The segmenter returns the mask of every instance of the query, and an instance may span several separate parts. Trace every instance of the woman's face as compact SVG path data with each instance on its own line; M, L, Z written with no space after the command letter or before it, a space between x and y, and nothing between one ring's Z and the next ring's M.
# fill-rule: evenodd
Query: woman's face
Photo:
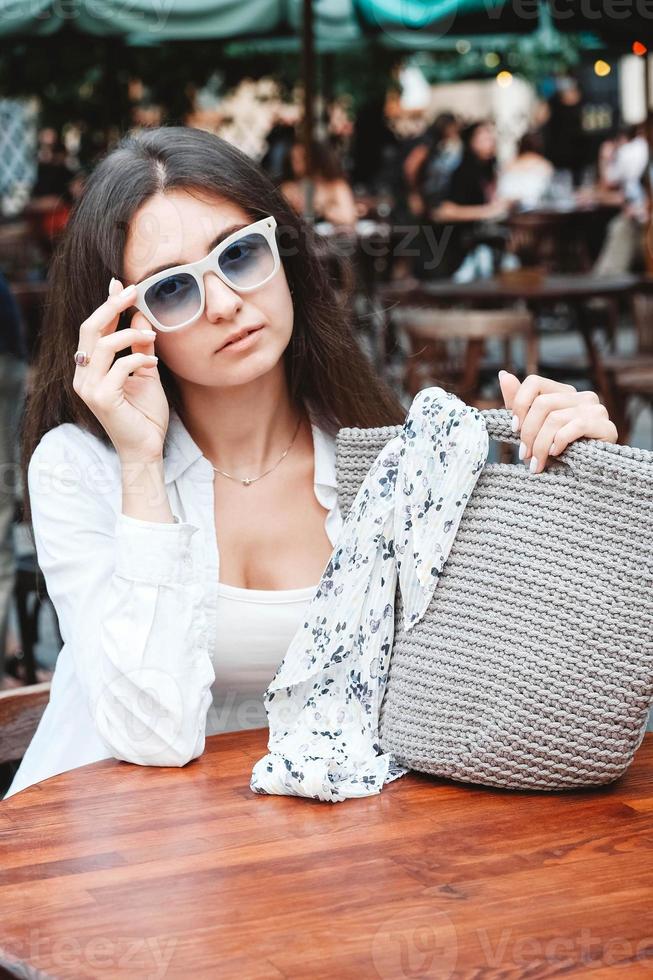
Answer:
M470 148L479 159L485 161L490 160L494 157L496 148L496 141L493 127L489 125L480 125L473 133L470 144Z
M291 338L293 326L293 304L283 266L259 289L241 295L229 287L212 271L204 275L206 305L202 316L190 325L173 332L156 331L155 352L179 380L199 385L228 387L251 382L277 366ZM130 224L123 260L123 284L137 283L162 266L172 266L201 259L208 254L212 241L222 233L252 223L254 219L238 206L220 197L207 196L201 200L180 189L155 194L135 213ZM222 348L228 336L241 328L263 327L245 350ZM146 326L145 318L137 314L133 325Z

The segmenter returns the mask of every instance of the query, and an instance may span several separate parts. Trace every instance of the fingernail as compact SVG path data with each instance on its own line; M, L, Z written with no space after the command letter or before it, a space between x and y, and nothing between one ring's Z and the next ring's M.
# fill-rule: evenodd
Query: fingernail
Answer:
M531 473L535 472L538 466L538 461L536 457L532 457L529 468Z
M522 440L519 445L519 460L523 460L525 456L527 451L527 446Z
M118 291L119 283L114 277L112 277L109 284L108 291L108 295L114 295Z
M154 330L148 329L143 329L140 331L144 337L153 338L157 337L156 336L156 332Z
M549 455L554 455L557 450L554 441L554 443L551 444L549 451Z
M514 414L513 413L511 421L511 425L513 433L518 431L519 425L519 417Z
M123 291L123 296L132 296L136 294L136 286L133 284L126 287Z
M147 355L147 358L153 361L154 362L158 362L158 356L154 355Z
M500 369L498 373L499 377L507 373L504 369Z

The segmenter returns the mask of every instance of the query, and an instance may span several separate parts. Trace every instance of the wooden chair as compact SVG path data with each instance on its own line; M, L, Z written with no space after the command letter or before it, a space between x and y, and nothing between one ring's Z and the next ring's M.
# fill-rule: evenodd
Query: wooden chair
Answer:
M449 310L402 307L393 314L398 326L408 339L410 350L405 363L404 386L411 398L424 387L438 385L458 395L463 401L480 409L506 408L498 386L497 372L502 366L511 371L513 366L512 345L516 339L523 340L527 373L536 373L538 362L538 344L533 315L525 310ZM487 341L499 340L504 353L499 364L490 366L484 363ZM481 392L485 382L493 382L497 395L488 395ZM512 447L501 443L502 461L509 461Z
M21 658L24 674L21 678L26 684L33 685L37 682L35 649L39 639L39 615L43 603L49 604L54 612L54 607L48 594L44 577L37 563L36 556L32 554L18 556L16 563L14 596L19 626L21 647ZM54 619L56 635L60 648L63 644L55 611Z
M479 310L469 311L416 308L405 306L393 312L394 319L409 341L411 350L406 359L404 384L411 398L425 386L437 384L455 393L463 400L481 409L505 407L500 393L495 397L481 394L482 383L496 376L496 371L483 363L488 340L500 340L503 351L501 362L496 368L504 367L509 371L513 366L512 345L517 338L525 343L526 373L536 373L538 361L538 344L532 314L525 310Z
M510 230L512 248L524 266L536 266L544 268L547 272L588 271L591 265L582 237L578 235L576 226L578 219L569 213L550 211L537 211L531 212L515 213L506 220Z
M627 443L634 423L636 411L633 403L637 401L653 406L653 294L641 292L633 294L632 309L636 332L636 350L631 354L624 355L612 354L603 354L604 369L613 393L614 415L621 443Z
M23 757L49 700L50 692L50 681L26 687L0 691L0 764L18 761Z

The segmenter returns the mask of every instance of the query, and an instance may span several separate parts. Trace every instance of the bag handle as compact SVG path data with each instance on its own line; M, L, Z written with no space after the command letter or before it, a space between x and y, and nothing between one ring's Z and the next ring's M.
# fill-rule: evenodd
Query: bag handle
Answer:
M641 478L647 482L653 481L653 452L635 447L614 444L599 440L582 437L568 445L558 456L552 458L554 462L547 465L547 469L553 469L557 463L565 464L578 477L598 476L607 477L614 476L617 470L621 470L629 475ZM518 445L521 440L519 433L513 433L511 426L512 412L506 409L483 409L480 414L484 417L489 437L495 441Z
M562 452L547 463L544 473L552 471L570 474L575 478L585 480L597 478L611 481L625 479L635 487L642 486L649 494L653 486L653 452L631 446L614 444L599 440L582 437L569 444ZM365 447L365 453L378 452L391 439L399 435L402 429L401 424L371 428L341 427L337 436L337 459L342 454L345 446L357 454ZM521 441L519 433L513 433L511 426L512 412L506 409L484 409L479 411L484 420L489 437L495 441L517 445ZM492 467L504 466L509 464L492 463Z

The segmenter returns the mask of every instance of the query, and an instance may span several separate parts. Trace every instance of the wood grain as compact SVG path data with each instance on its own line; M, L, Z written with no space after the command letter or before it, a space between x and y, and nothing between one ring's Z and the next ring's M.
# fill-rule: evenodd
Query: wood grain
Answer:
M266 751L267 729L210 737L204 756L181 769L134 766L111 760L68 772L17 794L0 805L0 960L8 976L38 977L225 978L459 978L471 980L574 976L646 977L653 972L653 735L648 733L630 769L618 782L598 789L555 793L494 790L409 773L372 798L330 804L299 798L256 795L248 788L252 766Z
M50 697L50 681L22 687L0 691L0 763L18 760L22 758L33 736Z

